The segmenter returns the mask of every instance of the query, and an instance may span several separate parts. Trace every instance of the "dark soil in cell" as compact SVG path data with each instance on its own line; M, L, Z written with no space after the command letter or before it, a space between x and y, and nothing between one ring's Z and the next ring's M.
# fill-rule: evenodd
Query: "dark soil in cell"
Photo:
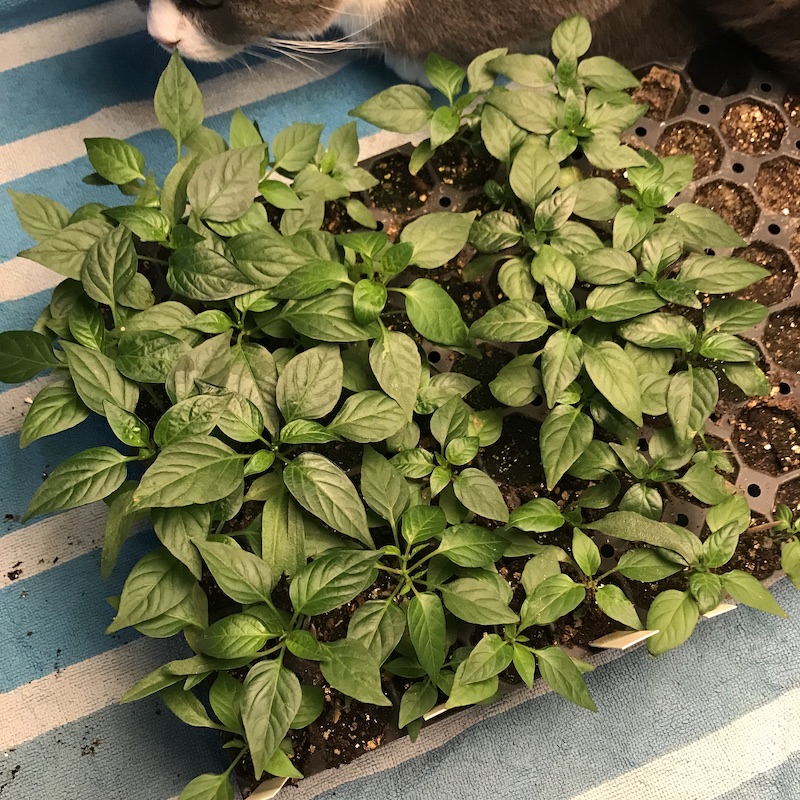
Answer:
M786 505L795 513L800 512L800 479L797 479L788 481L780 486L776 492L775 505L782 504Z
M796 126L800 126L800 95L796 94L788 93L783 97L783 106L787 114L792 125Z
M786 130L786 125L779 111L766 103L751 99L746 99L730 105L726 110L720 122L720 129L725 142L735 150L749 154L763 154L773 152L779 148Z
M482 187L487 180L496 176L500 164L487 153L476 155L468 145L458 140L451 140L437 150L429 165L443 184L464 190L470 190Z
M680 154L689 154L695 158L695 164L693 176L695 180L706 177L718 170L721 164L724 151L723 145L715 131L711 127L692 121L684 121L670 125L665 129L660 138L656 150L659 156L668 156Z
M347 472L352 471L356 465L360 465L362 457L362 446L354 442L347 440L337 442L333 442L316 445L303 445L303 451L319 453Z
M735 423L732 440L739 454L750 467L774 476L781 475L800 467L800 420L793 409L765 403L756 403L743 409Z
M774 313L769 317L764 333L764 340L765 346L773 360L786 369L796 372L800 372L800 310L797 306Z
M556 644L566 647L588 647L590 643L608 634L627 629L622 625L604 614L595 603L593 599L587 593L587 598L582 605L569 615L561 618L554 625L554 632Z
M786 156L782 156L762 164L759 168L754 185L757 193L766 208L778 213L796 215L800 214L800 161Z
M469 326L474 322L483 317L493 305L481 283L477 281L471 282L464 282L460 276L456 275L439 283L456 303L460 311L464 322Z
M754 241L746 247L733 252L735 256L759 265L768 270L771 274L755 284L742 290L736 294L737 298L757 301L767 305L773 305L786 299L792 293L796 278L796 272L791 260L785 251L773 245L760 241Z
M369 171L380 182L368 192L372 204L395 213L408 213L422 207L427 200L433 185L424 171L416 176L410 174L408 168L409 158L401 153L393 153L375 160Z
M488 384L495 378L500 370L513 359L514 355L507 351L487 345L482 345L481 349L484 355L481 359L471 356L456 354L450 371L466 375L480 381L481 385L472 390L464 399L472 409L479 411L500 407L500 403L494 398Z
M653 66L640 78L641 84L632 94L633 99L639 103L646 103L649 107L647 114L649 118L658 121L663 121L670 118L684 109L687 103L687 94L681 77L677 72L658 66Z
M363 230L363 227L354 221L347 213L343 204L337 201L325 203L325 214L323 222L322 229L329 232L334 235L348 233Z
M757 204L748 189L726 180L715 180L697 187L694 198L694 202L717 213L742 236L751 234L760 214Z

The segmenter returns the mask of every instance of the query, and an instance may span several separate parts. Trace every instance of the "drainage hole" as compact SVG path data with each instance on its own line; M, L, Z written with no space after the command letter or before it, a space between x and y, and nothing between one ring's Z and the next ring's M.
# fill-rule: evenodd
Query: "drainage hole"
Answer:
M376 223L376 230L381 232L384 228L384 224L382 221L378 220Z
M759 497L761 494L761 487L757 484L750 484L747 488L748 494L752 497Z
M613 546L609 543L604 543L599 549L601 556L605 558L611 558L615 555L615 550Z
M760 85L761 90L765 92L770 92L773 88L771 84L767 82L765 82Z
M533 399L532 404L534 406L541 406L543 402L543 398L541 396L537 396Z
M452 202L451 198L450 198L446 196L442 196L439 201L439 205L442 207L446 208L451 206Z
M781 229L779 225L773 223L768 226L768 230L770 234L774 235L778 235L781 231Z
M784 395L788 395L791 391L791 388L789 384L782 381L779 385L779 392Z
M437 351L431 351L428 355L428 361L431 363L438 363L441 359L441 354Z
M647 135L647 130L644 126L640 126L635 129L635 134L640 137L643 137Z
M702 104L698 106L698 111L702 114L707 114L711 111L710 110L709 106L706 104Z
M744 165L738 162L737 162L732 165L732 169L735 173L740 174L745 171L744 170Z
M686 526L689 522L689 517L685 514L681 513L676 516L676 524L680 526Z

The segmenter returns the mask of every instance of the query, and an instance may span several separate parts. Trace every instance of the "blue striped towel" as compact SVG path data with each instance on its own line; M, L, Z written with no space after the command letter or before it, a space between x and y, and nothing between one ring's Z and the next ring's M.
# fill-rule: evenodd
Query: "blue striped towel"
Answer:
M688 645L655 661L640 651L599 669L588 681L601 713L584 712L541 690L515 693L496 705L470 710L425 730L416 743L397 742L348 766L307 780L289 798L539 798L546 800L752 800L800 797L800 596L783 582L775 590L791 619L782 621L743 608L701 626ZM128 631L103 635L113 613L104 598L119 592L124 572L154 543L147 530L130 539L110 582L100 579L98 550L105 507L100 504L22 524L19 519L42 476L69 455L108 439L105 423L96 421L20 450L18 436L25 409L37 386L0 386L0 618L0 800L163 800L176 797L185 783L199 773L225 768L216 733L188 729L152 698L124 707L115 701L137 679L181 651L175 642L145 640ZM0 186L54 197L70 208L111 197L116 190L88 187L79 181L90 170L81 139L92 135L128 138L147 154L150 165L162 179L174 154L173 144L157 127L150 99L166 58L142 31L142 18L131 0L0 0ZM211 127L226 133L231 109L242 107L268 138L293 121L324 122L329 131L347 120L347 111L389 84L393 78L381 66L337 55L319 62L316 73L280 59L245 68L226 66L197 68ZM18 225L6 192L0 193L0 330L30 328L59 277L15 255L30 243ZM365 156L392 147L393 138L361 126Z

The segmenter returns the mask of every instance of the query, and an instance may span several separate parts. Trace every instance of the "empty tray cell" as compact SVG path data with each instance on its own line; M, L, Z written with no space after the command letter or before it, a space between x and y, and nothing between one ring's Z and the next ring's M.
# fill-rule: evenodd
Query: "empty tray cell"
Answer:
M766 348L773 361L785 369L800 372L800 308L795 306L775 313L769 316L763 338Z
M698 187L695 193L694 202L714 211L718 214L742 236L748 236L753 230L758 220L760 213L758 206L751 192L746 188L727 180L714 180Z
M737 293L738 298L760 302L766 305L773 305L787 299L792 293L797 275L791 259L785 251L778 247L762 241L756 241L745 247L734 252L735 256L759 265L768 270L770 275Z
M800 161L786 156L781 156L765 163L760 166L755 181L755 189L765 207L770 210L785 215L800 215Z
M781 405L761 402L742 409L734 425L732 443L745 463L752 468L773 476L777 476L800 468L800 419L792 408Z
M660 138L657 147L657 154L662 157L680 154L692 155L695 159L695 164L693 176L696 180L710 175L718 170L721 164L724 152L724 147L718 135L711 127L689 120L685 120L672 124L665 129Z
M725 142L735 150L749 154L763 154L775 152L780 146L786 131L786 124L780 112L770 105L754 99L744 99L727 107L720 123L720 131Z

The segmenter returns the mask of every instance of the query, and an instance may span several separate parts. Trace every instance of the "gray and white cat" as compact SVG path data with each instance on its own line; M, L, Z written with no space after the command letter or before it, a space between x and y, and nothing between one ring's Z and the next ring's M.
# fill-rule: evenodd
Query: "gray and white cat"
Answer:
M714 25L736 33L758 47L787 73L800 74L800 0L320 0L135 0L147 13L148 31L167 49L177 47L186 58L203 61L221 61L256 45L282 44L282 38L312 38L337 27L343 34L339 42L379 50L401 77L412 81L420 75L419 65L432 50L463 64L476 55L494 47L506 47L513 51L533 51L548 39L549 33L564 18L579 12L591 20L594 37L592 52L609 55L631 66L682 53L699 43Z

